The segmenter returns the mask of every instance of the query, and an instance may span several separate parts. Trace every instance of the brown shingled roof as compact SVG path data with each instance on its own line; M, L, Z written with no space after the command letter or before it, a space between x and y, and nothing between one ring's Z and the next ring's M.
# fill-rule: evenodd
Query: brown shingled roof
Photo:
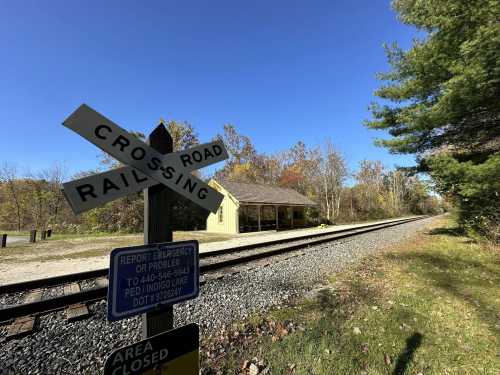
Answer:
M241 203L253 203L301 205L306 206L316 205L317 204L305 196L292 189L279 187L275 186L227 181L216 181Z

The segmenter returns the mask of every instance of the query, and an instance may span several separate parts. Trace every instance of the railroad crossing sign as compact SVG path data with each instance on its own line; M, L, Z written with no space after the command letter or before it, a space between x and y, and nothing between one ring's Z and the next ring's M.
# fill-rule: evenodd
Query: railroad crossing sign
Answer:
M172 243L171 213L169 209L173 198L167 187L215 214L223 198L221 194L189 172L228 158L227 152L222 142L217 141L201 145L179 152L172 153L173 141L164 126L159 126L149 135L150 146L89 107L83 104L62 123L127 166L63 184L63 191L74 212L80 213L125 195L144 189L144 246L115 249L111 252L108 294L108 319L117 320L144 312L142 328L145 340L116 351L106 360L105 373L111 375L156 374L154 367L163 374L180 374L193 375L199 373L199 331L197 325L193 324L173 330L173 304L187 299L194 298L199 294L199 261L197 241Z
M199 327L195 324L190 324L185 326L156 335L128 346L123 347L116 350L106 359L104 370L104 375L176 375L180 374L185 375L199 375Z
M120 197L152 186L160 183L177 192L202 207L214 213L216 212L223 198L221 194L190 173L192 171L228 158L227 152L222 142L217 141L200 145L187 150L163 155L159 152L88 106L83 104L65 120L63 124L128 166L63 184L64 193L75 213L80 213Z
M111 252L110 263L108 297L108 320L118 320L152 310L162 305L169 305L197 297L199 293L199 265L198 242L194 240L177 242L120 248L115 249Z

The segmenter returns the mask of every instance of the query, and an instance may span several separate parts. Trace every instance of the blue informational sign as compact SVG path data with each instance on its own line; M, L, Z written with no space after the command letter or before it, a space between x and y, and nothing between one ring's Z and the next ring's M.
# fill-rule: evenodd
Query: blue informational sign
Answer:
M197 297L199 293L199 250L197 241L183 241L113 249L110 258L108 297L108 320L119 320L153 310L163 305L170 305Z

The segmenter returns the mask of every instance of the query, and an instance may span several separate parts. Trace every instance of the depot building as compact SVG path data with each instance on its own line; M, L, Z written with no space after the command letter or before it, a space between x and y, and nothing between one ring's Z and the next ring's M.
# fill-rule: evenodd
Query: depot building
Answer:
M257 231L287 229L305 227L305 210L309 207L313 207L317 204L305 196L292 189L268 185L244 183L231 181L217 181L213 179L207 184L222 194L224 198L217 212L208 216L206 231L233 234Z

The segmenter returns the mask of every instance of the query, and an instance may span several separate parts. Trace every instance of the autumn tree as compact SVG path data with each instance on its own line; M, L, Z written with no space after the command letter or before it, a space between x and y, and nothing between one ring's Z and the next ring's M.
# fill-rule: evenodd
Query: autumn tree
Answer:
M383 177L384 167L380 161L374 161L364 160L359 163L359 168L357 172L355 172L354 176L358 184L358 189L363 198L364 206L359 208L369 213L377 211L379 207L377 203L383 186Z
M67 216L69 210L61 188L63 182L66 178L67 173L64 165L59 163L55 163L49 168L44 169L36 175L36 179L46 181L46 208L48 220L47 224L58 222L60 216Z
M225 124L223 130L223 134L218 134L215 138L222 141L227 149L229 158L226 161L223 168L215 173L215 177L220 180L232 180L244 182L257 182L256 171L256 165L257 153L249 137L238 133L233 124Z
M17 182L19 178L17 170L15 166L5 162L0 168L0 182L2 189L2 209L0 213L3 217L3 222L10 222L13 212L14 214L14 218L17 230L20 231L23 224L22 219L23 205L20 188Z
M173 147L174 151L184 150L199 144L199 139L198 135L191 124L185 121L181 122L173 120L169 120L171 121L166 122L166 127L171 136L173 140Z
M326 139L320 165L320 180L317 185L321 192L321 194L324 198L326 217L327 221L335 220L339 216L340 212L341 199L345 181L348 175L348 170L344 159L340 152L335 149L330 139Z

